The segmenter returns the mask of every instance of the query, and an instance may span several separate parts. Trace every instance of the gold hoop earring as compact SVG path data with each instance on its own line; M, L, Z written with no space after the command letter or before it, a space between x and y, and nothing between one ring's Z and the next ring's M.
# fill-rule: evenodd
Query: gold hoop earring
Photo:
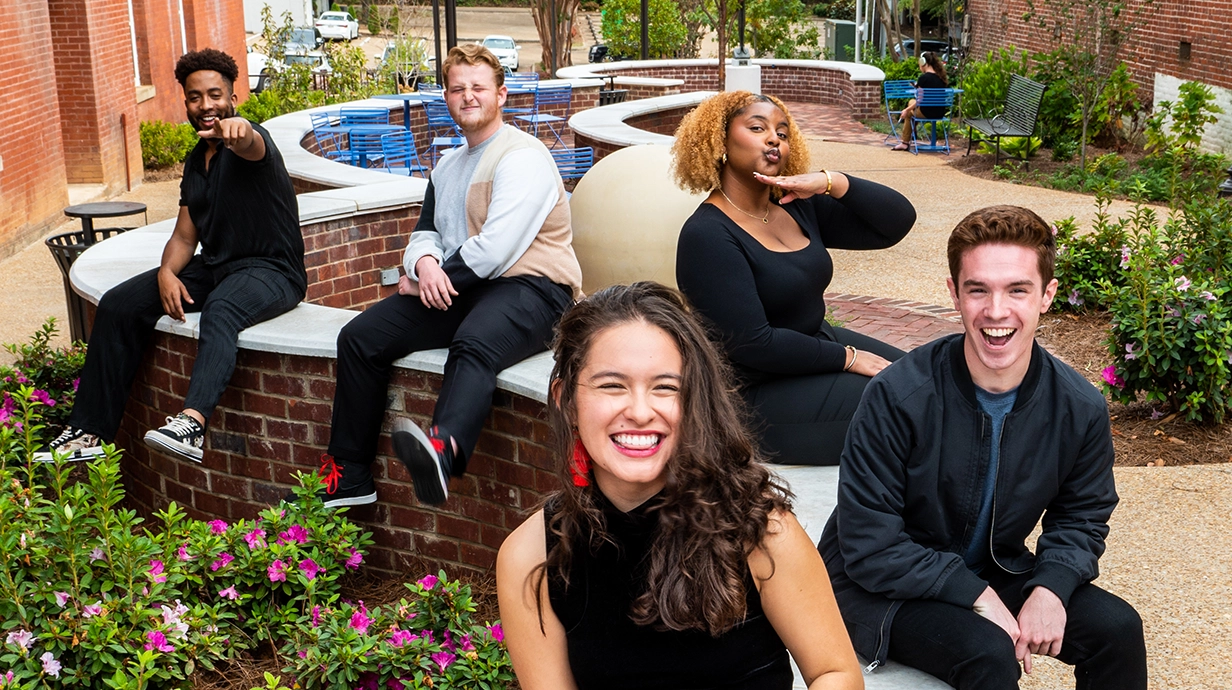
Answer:
M726 166L727 162L727 154L723 153L721 157L721 164Z

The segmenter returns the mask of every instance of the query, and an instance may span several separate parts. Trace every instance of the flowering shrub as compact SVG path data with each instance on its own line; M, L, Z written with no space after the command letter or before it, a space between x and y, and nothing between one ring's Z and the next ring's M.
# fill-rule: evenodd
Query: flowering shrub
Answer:
M0 425L14 427L22 422L16 415L18 390L23 387L31 387L29 395L43 405L41 417L51 434L41 434L38 438L54 435L67 421L76 393L79 373L84 364L85 350L80 342L68 347L54 348L49 345L57 330L54 318L48 318L39 331L32 335L29 343L24 345L7 344L3 347L18 358L12 366L0 366Z
M209 668L266 638L281 644L314 608L333 606L338 598L338 578L348 569L358 568L371 538L336 511L326 511L315 495L322 482L316 475L301 476L300 501L264 510L256 521L192 521L172 502L149 528L132 510L121 507L119 453L113 448L87 467L87 479L71 483L68 465L31 463L45 406L27 385L13 395L15 424L0 427L0 662L0 686L49 687L104 684L115 689L186 685L196 667Z
M409 603L405 598L395 606L368 609L363 602L343 603L331 608L315 608L299 620L298 633L282 652L293 662L284 670L295 675L301 687L355 688L359 690L410 688L512 688L514 676L503 642L504 635L499 623L479 625L472 622L473 606L469 585L447 579L443 571L437 576L429 575L407 586L413 594Z
M1125 276L1126 226L1129 221L1125 219L1111 220L1107 211L1110 199L1103 190L1096 194L1097 211L1092 233L1078 234L1078 227L1072 217L1055 222L1057 253L1055 276L1059 283L1054 304L1060 310L1081 311L1106 308L1105 297L1107 286L1123 285Z
M1228 257L1232 252L1232 207L1225 200L1195 200L1160 227L1152 210L1137 208L1122 259L1123 282L1104 285L1112 321L1108 343L1114 362L1103 371L1106 390L1117 400L1128 404L1142 396L1146 401L1165 403L1189 420L1222 423L1228 408L1227 386L1232 368L1232 289L1229 285Z

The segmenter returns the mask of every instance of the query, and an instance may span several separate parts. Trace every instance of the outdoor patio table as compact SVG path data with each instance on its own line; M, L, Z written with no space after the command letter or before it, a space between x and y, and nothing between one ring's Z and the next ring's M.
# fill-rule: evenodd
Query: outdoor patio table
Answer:
M95 241L95 233L93 225L94 218L101 218L120 217L146 213L147 209L145 204L134 202L112 202L108 201L80 204L67 207L63 211L66 216L80 218L82 226L83 236L82 240L85 245L92 245Z

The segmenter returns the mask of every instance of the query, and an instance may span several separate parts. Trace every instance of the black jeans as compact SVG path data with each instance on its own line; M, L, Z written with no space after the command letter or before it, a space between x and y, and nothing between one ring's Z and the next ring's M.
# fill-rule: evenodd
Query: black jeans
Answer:
M236 361L238 333L245 328L295 308L305 294L277 270L263 267L240 268L217 282L199 255L192 258L178 276L193 299L193 304L183 304L185 312L201 312L198 347L184 408L193 408L209 419L233 373ZM107 291L99 302L76 398L69 424L111 441L118 430L133 381L159 318L164 315L157 279L158 268L135 276Z
M970 609L930 600L912 600L904 603L895 616L891 629L889 658L924 671L961 690L993 690L1016 689L1021 672L1011 639L1000 627ZM1074 667L1077 690L1145 690L1147 686L1146 653L1141 619L1132 606L1116 596L1088 583L1078 587L1070 598L1062 647L1057 659ZM1017 615L1025 600L1021 589L1031 574L992 579L990 583L1010 611Z
M762 448L771 462L798 465L838 465L849 425L870 378L856 373L836 372L787 377L749 386L742 391L753 413L756 429L760 434ZM906 353L875 339L847 329L834 328L837 342L876 354L892 362L902 357Z
M335 392L329 453L337 459L362 464L371 463L375 458L393 362L412 352L449 346L442 385L431 421L455 440L459 450L452 469L455 476L461 476L478 439L489 410L498 372L544 349L559 318L572 303L570 291L542 277L523 276L485 280L456 297L447 311L425 307L418 297L397 295L384 299L355 317L341 331L338 338L337 383Z

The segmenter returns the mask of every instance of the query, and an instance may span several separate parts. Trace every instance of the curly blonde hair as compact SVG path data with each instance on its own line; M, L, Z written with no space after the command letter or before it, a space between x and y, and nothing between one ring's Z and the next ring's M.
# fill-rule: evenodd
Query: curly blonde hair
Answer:
M730 121L755 102L770 102L787 115L789 151L781 175L787 176L805 173L809 167L809 155L806 140L783 102L774 96L754 94L748 91L730 91L720 93L705 100L683 118L676 132L672 152L674 160L673 175L679 187L694 193L708 193L719 187L722 158L726 151L726 138Z

